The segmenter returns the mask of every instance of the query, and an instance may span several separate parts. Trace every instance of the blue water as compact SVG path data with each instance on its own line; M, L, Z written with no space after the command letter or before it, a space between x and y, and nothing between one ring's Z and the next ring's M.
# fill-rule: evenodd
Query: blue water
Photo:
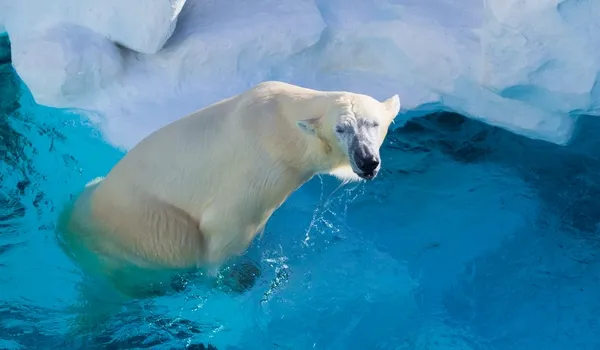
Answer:
M274 215L261 239L256 240L244 258L260 267L260 275L246 292L204 287L190 279L182 292L130 303L91 333L78 333L73 325L81 306L78 292L85 278L58 247L53 229L59 208L90 179L104 174L124 153L103 142L100 134L76 112L38 106L9 65L0 65L0 348L17 349L202 349L211 344L211 349L413 349L423 350L470 349L600 349L598 322L600 311L600 232L600 142L595 141L600 126L592 117L584 120L581 133L571 146L563 147L530 140L446 112L428 116L390 133L382 151L384 171L374 182L342 186L330 177L315 178L291 197Z

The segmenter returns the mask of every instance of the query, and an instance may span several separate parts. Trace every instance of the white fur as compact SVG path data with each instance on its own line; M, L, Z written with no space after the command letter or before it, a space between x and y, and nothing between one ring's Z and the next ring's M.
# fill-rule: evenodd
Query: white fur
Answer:
M380 123L378 148L384 140L389 125L401 109L397 94L382 103L368 96L346 92L327 92L308 89L280 82L264 82L241 94L224 100L189 115L158 130L136 145L104 178L92 181L63 216L62 227L73 238L104 259L123 261L142 267L161 268L187 268L217 266L229 257L243 253L257 233L261 231L272 214L290 194L316 174L330 173L346 181L358 180L350 165L346 149L335 135L334 127L343 120L369 119Z

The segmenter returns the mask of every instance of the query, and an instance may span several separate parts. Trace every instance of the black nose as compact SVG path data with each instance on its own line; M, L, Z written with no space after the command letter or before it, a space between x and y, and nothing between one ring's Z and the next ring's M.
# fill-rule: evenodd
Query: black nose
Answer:
M363 158L357 159L357 164L356 164L363 172L367 173L371 173L378 167L380 163L378 158L374 156L370 156Z

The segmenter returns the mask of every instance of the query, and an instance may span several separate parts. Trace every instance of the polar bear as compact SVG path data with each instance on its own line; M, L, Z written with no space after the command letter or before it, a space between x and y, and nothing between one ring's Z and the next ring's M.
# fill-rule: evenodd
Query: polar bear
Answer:
M331 174L345 181L371 180L375 178L381 166L379 151L389 126L401 109L399 97L395 95L382 102L366 95L342 91L319 91L281 82L271 81L261 83L240 94L223 100L166 125L144 139L127 153L105 177L91 181L61 217L60 224L71 249L87 249L104 272L123 272L123 264L144 270L186 270L218 267L231 257L242 255L256 235L260 233L273 213L291 193L317 174Z

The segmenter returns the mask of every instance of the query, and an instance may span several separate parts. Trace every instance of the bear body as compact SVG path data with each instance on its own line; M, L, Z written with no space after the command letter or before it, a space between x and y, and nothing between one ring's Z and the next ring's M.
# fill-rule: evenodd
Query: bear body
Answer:
M209 106L173 122L151 134L130 150L105 177L90 182L62 216L59 225L69 243L69 249L84 249L90 252L103 271L116 271L126 264L154 271L173 269L182 270L219 266L230 257L242 254L265 225L272 214L293 191L317 174L332 174L347 181L374 178L379 167L379 149L386 135L388 127L400 110L400 101L396 95L382 103L368 96L346 92L313 90L281 82L264 82L242 93Z

